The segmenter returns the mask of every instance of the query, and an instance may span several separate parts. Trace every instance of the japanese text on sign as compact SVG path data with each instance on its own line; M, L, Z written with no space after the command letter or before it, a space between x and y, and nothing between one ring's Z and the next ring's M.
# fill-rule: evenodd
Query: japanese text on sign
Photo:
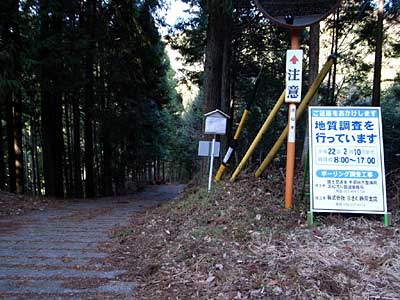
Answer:
M337 211L342 212L387 213L386 200L385 181L383 160L381 116L379 108L341 107L310 107L309 112L310 124L310 146L311 162L310 166L311 192L311 210L316 211L326 212Z
M285 102L298 103L301 101L302 74L302 70L303 50L287 50L286 67L286 85Z

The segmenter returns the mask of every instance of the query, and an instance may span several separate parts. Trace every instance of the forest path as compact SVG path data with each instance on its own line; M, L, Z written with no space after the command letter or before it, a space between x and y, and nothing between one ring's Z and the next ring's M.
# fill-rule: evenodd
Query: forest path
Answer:
M145 192L123 197L109 198L71 203L62 208L52 209L35 212L22 216L0 220L0 299L15 300L50 300L111 299L115 300L132 299L131 295L134 288L134 283L121 281L118 277L125 272L99 263L99 259L104 258L108 255L100 246L112 241L109 235L109 230L116 226L127 224L129 217L136 212L141 212L173 198L184 189L183 185L150 186Z

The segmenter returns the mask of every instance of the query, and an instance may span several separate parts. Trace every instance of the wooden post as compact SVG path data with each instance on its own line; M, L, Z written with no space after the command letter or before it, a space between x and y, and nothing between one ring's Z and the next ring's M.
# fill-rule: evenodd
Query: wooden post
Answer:
M295 142L296 120L296 110L297 108L295 103L289 103L288 121L289 131L288 135L287 144L287 150L286 173L285 198L285 208L290 210L293 206L293 180L294 176L295 154ZM291 35L291 49L300 49L300 31L297 29L293 29Z

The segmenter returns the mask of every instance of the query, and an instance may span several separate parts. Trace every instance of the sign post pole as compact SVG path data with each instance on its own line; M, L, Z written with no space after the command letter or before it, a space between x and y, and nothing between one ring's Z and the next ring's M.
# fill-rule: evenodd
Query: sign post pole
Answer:
M289 51L287 59L292 65L299 65L301 69L295 68L287 67L286 92L286 102L289 102L288 121L289 130L287 142L286 180L285 185L285 208L290 210L293 206L293 184L295 160L295 143L296 121L296 102L300 102L297 99L301 100L301 91L302 55L299 59L296 55L292 55ZM300 48L300 31L297 29L293 29L291 36L291 49L296 50Z
M226 135L227 121L230 116L217 109L204 115L205 119L205 128L204 130L205 134L212 134L213 138L211 144L211 149L208 154L211 155L210 160L210 168L208 182L208 192L212 191L211 190L212 180L213 166L215 151L216 139L216 135Z
M210 167L208 183L208 192L212 191L211 190L212 180L213 175L213 170L214 154L214 150L216 138L216 135L214 135L211 145L211 150Z
M293 207L293 182L294 176L295 154L295 141L296 121L295 117L296 113L296 104L292 103L289 106L289 122L288 120L289 128L289 132L287 142L287 153L286 172L285 195L285 209L289 209Z

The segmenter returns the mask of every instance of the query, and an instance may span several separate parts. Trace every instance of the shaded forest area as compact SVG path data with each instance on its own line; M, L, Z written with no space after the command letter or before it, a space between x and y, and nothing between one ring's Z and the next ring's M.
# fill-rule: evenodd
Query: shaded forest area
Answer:
M185 126L181 117L182 107L180 96L176 93L172 70L152 14L159 6L158 1L41 0L6 0L0 2L0 106L0 189L12 192L51 196L55 198L108 196L135 189L157 177L166 180L179 180L188 175L182 164L184 144L176 139L177 132Z

